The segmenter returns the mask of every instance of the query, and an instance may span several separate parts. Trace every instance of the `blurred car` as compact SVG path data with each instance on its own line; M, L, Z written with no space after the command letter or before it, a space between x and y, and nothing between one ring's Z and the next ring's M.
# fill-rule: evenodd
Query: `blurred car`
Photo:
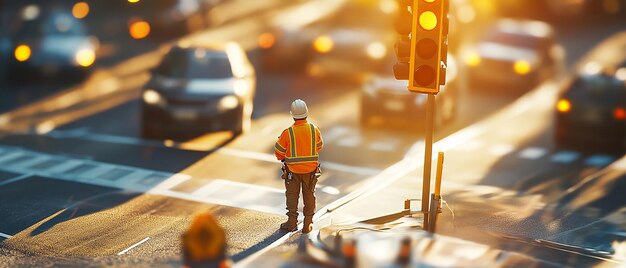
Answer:
M502 91L507 91L511 88L522 90L527 90L558 74L563 58L563 49L555 42L553 29L548 24L537 21L531 21L504 19L499 21L485 33L481 40L470 48L464 50L463 54L467 78L471 89L480 89L486 86L494 85L504 87Z
M74 74L83 76L94 63L96 59L96 50L98 46L98 40L89 34L85 25L81 20L75 19L69 11L56 9L41 10L35 5L25 6L22 16L13 26L11 33L13 55L8 68L10 78L32 78L34 73L46 76L59 76L63 74Z
M384 123L395 123L405 126L417 126L421 123L425 122L427 95L414 93L407 90L407 81L396 80L392 74L385 76L375 76L361 88L361 124L364 126L378 125ZM449 54L448 57L448 66L446 80L446 85L441 87L437 99L436 125L441 126L451 121L455 118L457 109L458 93L457 75L458 69L454 56Z
M555 143L560 147L586 147L607 146L613 149L623 150L626 146L626 31L614 36L596 47L585 57L581 61L578 67L578 71L563 87L555 107Z
M255 72L245 52L238 44L231 42L225 44L218 44L206 46L180 45L174 46L166 53L158 66L151 71L152 78L144 87L142 95L142 134L146 137L152 137L171 134L173 135L215 131L230 130L237 134L241 133L249 127L252 113L256 82Z
M351 76L374 71L381 71L386 69L387 62L382 62L388 54L393 54L390 48L397 37L391 26L392 19L380 6L370 3L355 1L318 2L315 7L309 5L303 7L298 17L294 16L277 19L279 27L259 36L259 45L262 49L262 61L265 68L271 71L293 71L305 69L310 75L317 76L327 75L344 76ZM394 5L393 0L380 1L381 5L385 3Z

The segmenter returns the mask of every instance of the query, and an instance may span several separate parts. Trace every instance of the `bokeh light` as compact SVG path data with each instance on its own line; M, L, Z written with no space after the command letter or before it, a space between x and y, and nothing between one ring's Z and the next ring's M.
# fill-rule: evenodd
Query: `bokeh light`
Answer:
M259 48L260 47L264 49L268 49L272 47L275 43L276 39L274 35L274 34L268 32L261 34L258 39Z
M86 17L89 13L90 9L88 4L84 2L79 2L75 4L72 9L72 14L75 18L80 19L82 19Z
M23 62L29 59L31 55L31 48L27 45L22 45L24 44L17 46L14 52L15 59L21 62Z
M557 110L562 113L566 113L570 111L571 109L571 105L570 101L565 99L562 99L557 102Z
M95 54L93 50L91 49L83 48L85 49L80 49L76 54L75 59L77 63L81 66L86 67L90 66L94 63L95 59Z
M525 60L519 60L515 61L513 68L516 73L522 75L528 74L531 70L531 66L529 62Z
M129 32L132 38L137 39L142 39L148 36L150 32L151 28L149 23L145 21L139 20L140 21L136 21L132 22L129 28Z
M318 37L314 40L313 47L317 52L322 53L327 53L331 51L333 49L334 45L334 41L329 36L323 35Z

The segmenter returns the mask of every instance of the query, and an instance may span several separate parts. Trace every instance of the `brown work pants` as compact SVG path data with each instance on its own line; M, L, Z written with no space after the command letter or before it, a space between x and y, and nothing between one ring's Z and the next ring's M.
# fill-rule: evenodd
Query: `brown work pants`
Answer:
M305 217L312 217L315 212L316 201L315 192L315 187L318 180L311 173L301 174L293 173L293 178L288 184L285 180L286 194L287 216L297 218L298 214L298 203L300 191L301 189L304 203L303 213Z

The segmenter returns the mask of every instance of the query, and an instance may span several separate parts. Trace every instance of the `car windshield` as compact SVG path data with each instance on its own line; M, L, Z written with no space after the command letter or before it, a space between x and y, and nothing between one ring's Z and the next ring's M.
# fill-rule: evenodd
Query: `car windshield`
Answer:
M195 49L175 50L167 54L155 72L160 75L175 78L202 79L216 79L233 77L230 63L227 55L223 52L210 51L202 48Z
M73 35L85 35L85 27L70 15L62 13L56 13L48 16L33 20L24 21L16 31L17 36L35 36L58 35L70 36Z
M519 47L531 49L537 49L539 45L539 40L536 38L531 36L518 34L506 33L498 31L492 31L486 35L485 42L490 42L502 44L515 47Z
M567 96L572 99L586 102L592 99L599 99L604 100L610 103L619 99L626 94L626 86L623 81L617 79L613 76L602 74L601 75L585 76L578 77L571 86L571 90L568 91Z

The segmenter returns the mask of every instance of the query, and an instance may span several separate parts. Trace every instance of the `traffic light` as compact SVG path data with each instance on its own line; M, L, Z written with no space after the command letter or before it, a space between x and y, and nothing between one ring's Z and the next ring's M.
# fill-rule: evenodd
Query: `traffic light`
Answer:
M410 38L412 21L412 15L410 12L411 6L406 2L411 0L398 0L400 8L394 24L397 32L400 34L400 40L397 41L395 45L395 52L398 60L393 67L394 75L397 80L409 80L410 60L411 42Z
M408 89L413 92L435 94L439 92L439 86L445 84L445 79L447 62L448 8L448 0L399 0L401 8L395 23L396 30L402 38L394 45L398 61L393 67L395 78L399 80L409 80Z
M445 77L447 61L447 48L448 22L447 14L448 12L448 0L414 0L413 5L411 40L411 47L414 48L410 51L409 82L408 89L413 92L435 94L439 93L439 86L445 84Z

